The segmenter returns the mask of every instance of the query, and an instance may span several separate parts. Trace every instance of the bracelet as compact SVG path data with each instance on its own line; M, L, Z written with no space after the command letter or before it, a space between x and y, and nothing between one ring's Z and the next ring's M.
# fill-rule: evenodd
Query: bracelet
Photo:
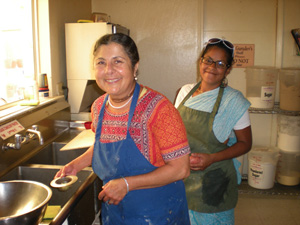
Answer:
M129 191L129 185L126 179L127 178L122 177L126 184L127 190L127 194Z

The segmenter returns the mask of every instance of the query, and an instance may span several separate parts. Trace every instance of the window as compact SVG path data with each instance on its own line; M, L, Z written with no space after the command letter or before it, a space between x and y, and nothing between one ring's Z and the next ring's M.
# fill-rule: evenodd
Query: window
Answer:
M35 50L34 41L35 36L34 21L34 13L33 0L0 0L1 5L0 12L0 82L0 106L2 105L20 100L24 98L23 89L24 81L26 78L35 79L36 69L37 64L35 61L36 58L34 54Z

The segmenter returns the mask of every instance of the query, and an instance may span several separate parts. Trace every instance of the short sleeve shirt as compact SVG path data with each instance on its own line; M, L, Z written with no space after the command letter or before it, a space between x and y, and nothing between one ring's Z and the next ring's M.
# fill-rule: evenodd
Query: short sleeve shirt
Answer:
M166 97L156 91L141 85L142 90L140 94L129 129L130 134L136 145L145 158L153 165L158 167L164 165L166 161L176 159L190 153L190 150L184 125L178 111ZM126 138L128 116L129 112L118 114L107 109L107 107L105 108L100 141L106 143L118 141L122 140ZM106 94L96 99L92 106L92 130L95 132L98 122L98 117L106 95Z

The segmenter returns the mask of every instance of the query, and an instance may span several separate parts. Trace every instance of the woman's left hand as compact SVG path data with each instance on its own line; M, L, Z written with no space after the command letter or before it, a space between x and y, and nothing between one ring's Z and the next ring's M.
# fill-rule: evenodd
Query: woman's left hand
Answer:
M120 178L118 179L112 180L105 184L102 188L103 190L99 193L98 197L100 201L101 200L110 204L118 205L120 201L124 198L127 193L127 187L125 182L124 179Z

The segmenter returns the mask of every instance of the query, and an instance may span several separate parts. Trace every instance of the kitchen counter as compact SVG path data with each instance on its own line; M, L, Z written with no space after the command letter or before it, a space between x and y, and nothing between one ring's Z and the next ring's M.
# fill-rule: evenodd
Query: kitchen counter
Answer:
M64 165L84 152L88 148L82 149L77 149L64 151L60 151L60 149L81 132L81 129L64 128L62 131L60 128L58 133L53 132L53 136L45 135L45 144L42 146L36 146L36 140L33 140L33 145L23 145L20 150L10 150L10 153L19 157L16 164L14 164L6 169L1 171L0 181L20 179L23 180L33 180L49 186L56 172ZM97 197L102 183L93 172L91 167L87 167L77 174L78 180L71 188L64 192L51 187L52 195L49 205L54 206L60 206L61 208L58 214L50 220L41 224L62 225L60 224L76 225L92 223L100 209L100 203ZM41 133L46 134L45 130L43 128ZM25 153L22 155L18 155L21 153ZM67 224L63 222L67 220ZM2 153L7 154L8 152Z
M70 112L69 105L61 98L56 98L34 107L23 107L10 116L0 115L0 126L15 120L17 120L25 129L17 133L25 139L28 129L32 129L33 124L37 126L43 140L42 143L37 135L32 137L22 144L20 149L3 148L0 152L0 181L13 180L33 180L49 186L57 171L65 164L82 154L88 148L75 149L64 151L59 150L69 142L84 129L84 125L70 120ZM51 187L53 195L50 200L49 205L61 208L57 215L48 221L52 225L59 225L63 224L74 225L83 225L90 224L95 220L95 215L99 212L100 206L97 196L102 185L102 183L93 172L91 168L87 167L77 174L78 180L71 188L64 192L58 190ZM0 139L0 146L8 146L7 143L15 143L14 135L4 140Z

